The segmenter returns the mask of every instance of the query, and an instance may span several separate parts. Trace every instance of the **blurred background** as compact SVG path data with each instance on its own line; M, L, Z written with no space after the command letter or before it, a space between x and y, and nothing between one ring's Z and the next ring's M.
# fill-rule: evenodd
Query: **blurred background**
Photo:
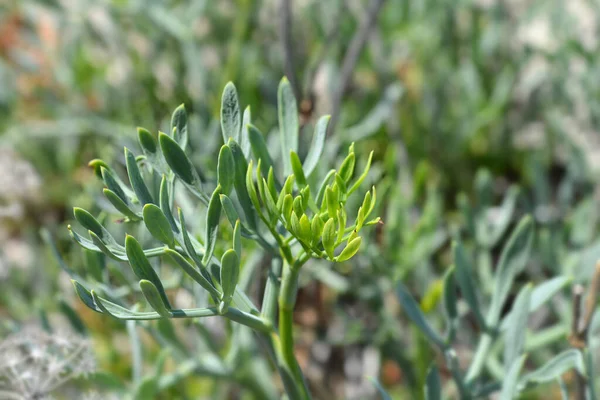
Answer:
M600 113L600 2L593 0L257 0L222 1L68 0L5 0L0 3L0 339L10 344L14 333L26 329L39 337L63 330L88 339L97 367L87 378L76 377L53 393L58 398L116 398L139 377L132 364L141 345L144 350L144 372L154 367L162 343L149 332L96 315L77 300L65 269L82 271L92 263L116 263L90 255L72 243L67 230L74 204L110 217L111 207L101 196L102 184L86 164L95 157L122 166L122 146L137 149L136 126L166 130L173 108L184 102L190 116L190 145L197 168L215 171L214 156L221 144L219 117L222 87L229 81L235 82L243 108L250 104L254 123L272 140L277 136L276 89L285 74L294 87L303 126L301 151L307 150L317 117L333 114L326 151L332 164L355 141L358 160L375 151L369 183L377 185L379 214L386 224L372 233L359 256L347 265L309 265L297 308L298 355L317 398L376 399L376 388L368 377L378 380L396 398L419 398L427 366L437 355L400 312L392 291L395 280L405 281L433 321L441 320L439 305L441 278L450 261L450 238L460 234L471 249L486 248L495 260L502 241L480 243L472 217L494 224L504 202L514 201L514 223L526 212L534 215L537 228L533 259L520 279L538 281L562 273L586 284L600 255L599 225ZM157 398L253 398L252 393L196 370L157 394ZM570 296L563 295L534 324L543 330L550 320L565 318ZM548 347L532 359L544 360L564 346L565 329L552 329ZM227 328L216 322L205 327L207 342L225 346L216 339ZM465 345L458 358L469 360L472 333L466 332L458 337ZM165 369L172 370L177 362L168 358ZM519 194L505 200L514 184Z

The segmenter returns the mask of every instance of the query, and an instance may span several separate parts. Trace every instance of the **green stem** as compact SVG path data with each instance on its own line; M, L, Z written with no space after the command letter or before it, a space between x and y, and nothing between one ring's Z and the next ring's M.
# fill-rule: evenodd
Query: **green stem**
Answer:
M297 387L300 389L300 399L310 399L311 397L304 378L303 374L295 357L294 350L293 325L293 312L295 304L298 287L298 283L299 267L298 263L289 264L287 262L284 267L280 293L279 300L279 328L280 344L279 349L281 356L287 367L292 373Z

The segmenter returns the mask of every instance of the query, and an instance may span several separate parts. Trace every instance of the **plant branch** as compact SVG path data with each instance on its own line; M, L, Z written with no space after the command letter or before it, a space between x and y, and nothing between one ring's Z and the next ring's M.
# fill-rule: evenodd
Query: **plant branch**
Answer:
M342 99L348 87L360 55L365 44L377 19L377 17L385 0L372 0L368 10L367 10L358 30L354 36L346 53L343 60L338 84L333 96L331 118L328 127L328 136L333 133L338 122L341 110Z

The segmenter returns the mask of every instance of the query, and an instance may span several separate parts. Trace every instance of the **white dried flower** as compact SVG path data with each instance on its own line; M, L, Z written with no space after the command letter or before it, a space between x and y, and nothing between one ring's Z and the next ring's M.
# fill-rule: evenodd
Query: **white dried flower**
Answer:
M27 400L36 399L51 399L51 393L70 379L93 372L96 366L90 342L86 339L74 334L64 333L49 334L37 328L28 328L21 332L13 334L0 343L0 394L6 398Z

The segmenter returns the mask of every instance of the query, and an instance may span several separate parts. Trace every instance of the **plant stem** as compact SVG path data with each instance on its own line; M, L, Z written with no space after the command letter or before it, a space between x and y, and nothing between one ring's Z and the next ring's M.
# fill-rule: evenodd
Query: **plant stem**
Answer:
M294 350L293 327L293 312L296 300L298 285L299 265L293 264L285 263L283 272L281 288L279 298L279 330L280 344L279 349L281 356L287 367L291 371L297 387L299 388L301 399L311 399L303 374L295 357Z

